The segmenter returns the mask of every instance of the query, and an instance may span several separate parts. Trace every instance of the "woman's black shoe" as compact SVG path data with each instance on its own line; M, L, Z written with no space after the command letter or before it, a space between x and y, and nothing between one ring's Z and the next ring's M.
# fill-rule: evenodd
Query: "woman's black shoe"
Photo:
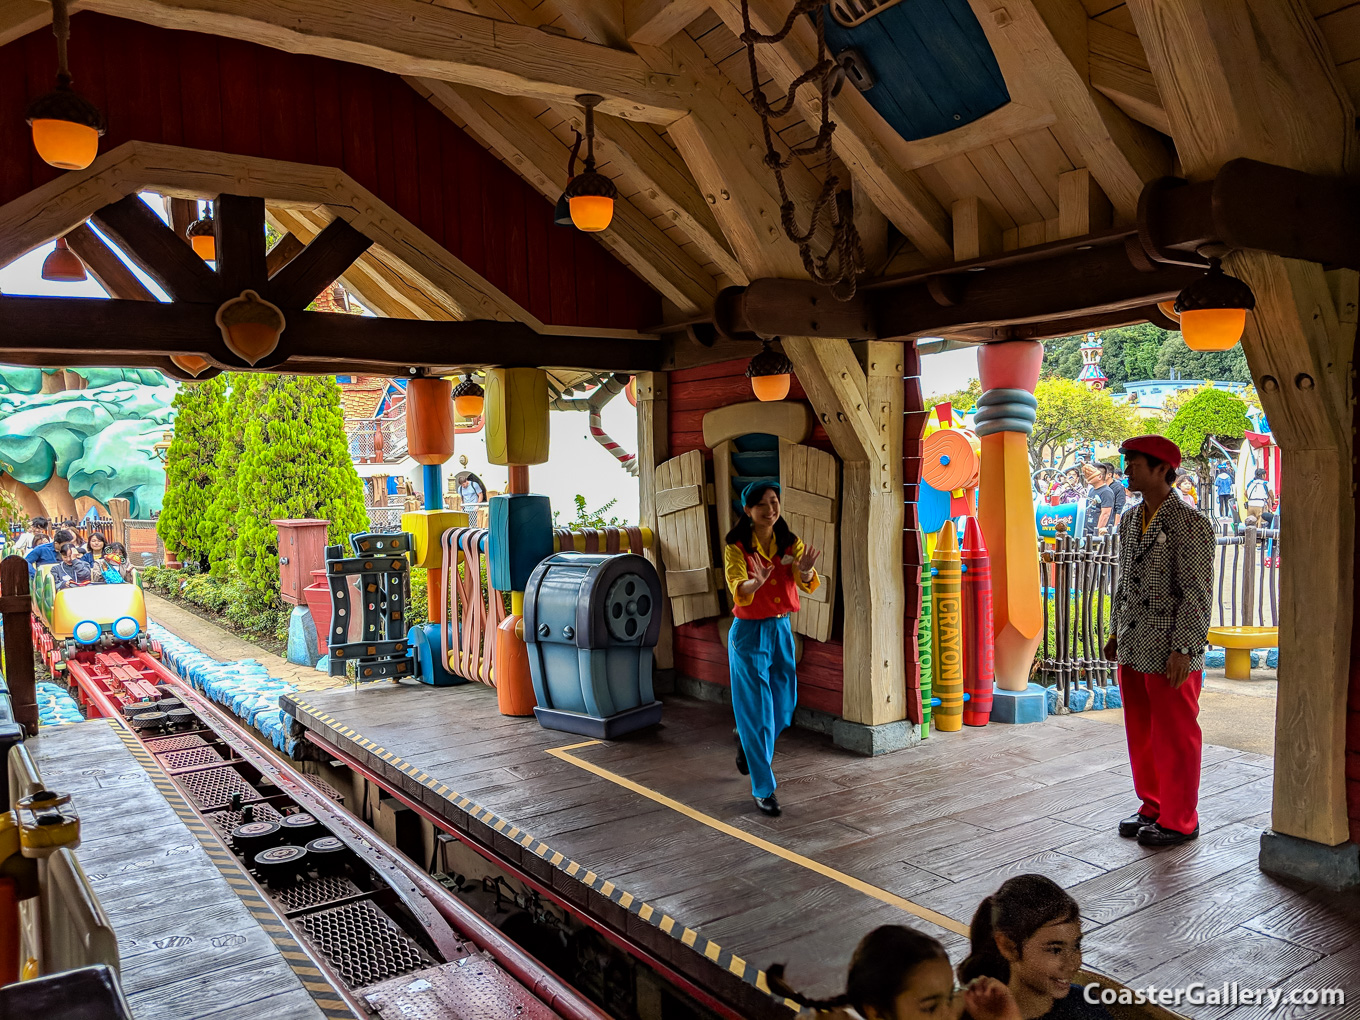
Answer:
M754 798L758 808L763 814L774 817L780 816L781 810L775 795L773 793L767 797L762 798L758 797Z
M749 768L746 756L738 734L735 739L737 745L736 766L740 774L744 776L749 775Z

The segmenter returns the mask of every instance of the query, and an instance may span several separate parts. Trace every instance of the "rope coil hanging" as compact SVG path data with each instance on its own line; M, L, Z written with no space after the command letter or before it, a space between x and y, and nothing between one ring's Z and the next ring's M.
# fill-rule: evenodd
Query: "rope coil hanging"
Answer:
M853 196L849 189L840 190L840 178L828 169L819 194L813 203L806 232L800 228L795 203L790 199L784 173L798 158L833 155L831 144L836 125L830 118L830 101L844 82L843 68L828 54L825 37L825 0L797 0L780 30L771 34L758 33L751 24L749 0L742 0L743 31L740 38L746 48L752 88L750 103L760 119L766 151L763 161L775 176L781 203L781 224L787 237L796 244L805 269L814 281L830 287L834 296L846 302L855 296L858 278L865 270L862 243L854 222ZM756 45L778 45L792 32L797 19L813 13L817 40L817 62L791 82L782 100L772 104L761 87L756 52ZM776 132L771 123L789 114L796 103L798 90L807 83L817 85L820 120L816 136L806 145L790 148L783 157L775 144ZM832 235L823 252L814 252L813 238L825 221Z

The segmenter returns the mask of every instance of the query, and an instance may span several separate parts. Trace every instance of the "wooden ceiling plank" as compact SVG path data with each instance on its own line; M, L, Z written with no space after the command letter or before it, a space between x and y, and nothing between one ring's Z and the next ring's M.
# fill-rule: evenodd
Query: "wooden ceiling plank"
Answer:
M995 148L999 156L1043 218L1049 218L1057 215L1057 206L1053 197L1012 140L1007 139L996 143Z
M52 4L38 0L0 0L0 46L3 46L40 28L50 25L52 20Z
M1169 136L1170 124L1151 72L1092 53L1089 68L1091 86L1111 100L1131 118Z
M475 134L540 192L554 202L567 184L565 149L555 135L521 111L506 97L430 79L412 81L437 107L468 124ZM635 206L617 201L611 226L599 235L600 241L617 253L631 269L687 315L709 308L716 293L716 281L668 238Z
M91 217L102 232L121 248L131 261L144 271L175 301L213 301L221 293L216 275L150 208L136 193L95 211Z
M157 301L156 297L120 258L88 224L81 224L64 235L68 245L81 259L89 273L100 285L110 297L141 301Z
M338 217L327 226L298 254L269 279L268 292L271 300L285 310L304 307L339 278L372 244L372 240Z
M684 30L701 15L709 10L709 0L624 0L624 20L627 39L634 46L641 45L660 46Z
M888 128L857 90L847 88L833 103L833 118L837 125L833 138L833 148L851 171L859 176L878 208L929 258L941 262L953 260L952 227L946 209L912 172L890 154L884 144ZM759 47L762 64L782 90L815 63L815 40L812 25L800 20L781 44ZM788 6L778 0L750 0L749 6L753 27L767 33L783 25ZM714 0L713 6L730 30L739 35L743 25L740 0ZM808 120L819 123L820 111L813 89L802 89L797 107Z
M1064 0L969 0L994 50L1009 48L1023 59L1026 77L1039 84L1058 117L1053 129L1079 155L1111 200L1122 222L1133 221L1144 183L1170 173L1170 153L1164 140L1144 125L1134 122L1105 96L1093 90L1087 78L1088 47L1087 38L1088 18L1081 8Z
M666 124L685 114L690 84L681 76L648 67L633 53L413 0L385 0L380 4L339 4L317 0L86 0L85 8L168 28L217 34L278 49L371 66L394 73L439 79L491 90L504 95L531 95L547 101L573 102L576 95L589 92L605 96L599 111L626 118Z

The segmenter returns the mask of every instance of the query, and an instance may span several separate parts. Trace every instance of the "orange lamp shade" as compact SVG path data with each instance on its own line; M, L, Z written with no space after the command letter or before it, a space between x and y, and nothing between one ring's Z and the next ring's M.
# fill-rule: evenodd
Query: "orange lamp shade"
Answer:
M750 380L754 394L758 400L766 402L777 401L785 399L789 393L792 377L788 374L778 374L776 375L761 375L751 376Z
M437 378L419 377L408 380L406 394L406 426L408 453L418 463L425 465L441 465L452 456L454 449L455 424L451 381Z
M1238 343L1244 331L1247 310L1243 308L1209 308L1181 311L1180 322L1182 335L1187 346L1193 350L1203 352L1219 352L1228 350Z
M584 232L601 232L611 224L614 206L614 198L595 195L583 195L570 198L569 204L572 221L577 228Z
M97 156L100 132L94 127L65 119L33 119L31 126L33 144L39 156L50 165L63 169L78 170L87 168Z
M87 280L87 274L83 263L77 255L70 250L64 237L57 239L53 250L44 260L41 272L42 279L57 282L81 282Z
M457 414L466 419L476 418L482 414L484 407L484 396L479 394L459 396L454 399L454 407Z
M1173 321L1180 322L1180 313L1176 312L1174 306L1174 301L1162 301L1157 303L1157 308L1166 316Z
M216 261L215 236L210 234L194 235L190 239L193 250L205 261Z

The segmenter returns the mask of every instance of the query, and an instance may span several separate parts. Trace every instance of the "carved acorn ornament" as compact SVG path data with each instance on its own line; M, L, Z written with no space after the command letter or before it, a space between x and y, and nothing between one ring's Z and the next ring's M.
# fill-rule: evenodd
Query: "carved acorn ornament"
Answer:
M256 291L247 288L239 297L228 300L217 311L215 319L228 349L248 364L255 365L277 348L281 334L286 326L285 316L277 306L260 297Z

